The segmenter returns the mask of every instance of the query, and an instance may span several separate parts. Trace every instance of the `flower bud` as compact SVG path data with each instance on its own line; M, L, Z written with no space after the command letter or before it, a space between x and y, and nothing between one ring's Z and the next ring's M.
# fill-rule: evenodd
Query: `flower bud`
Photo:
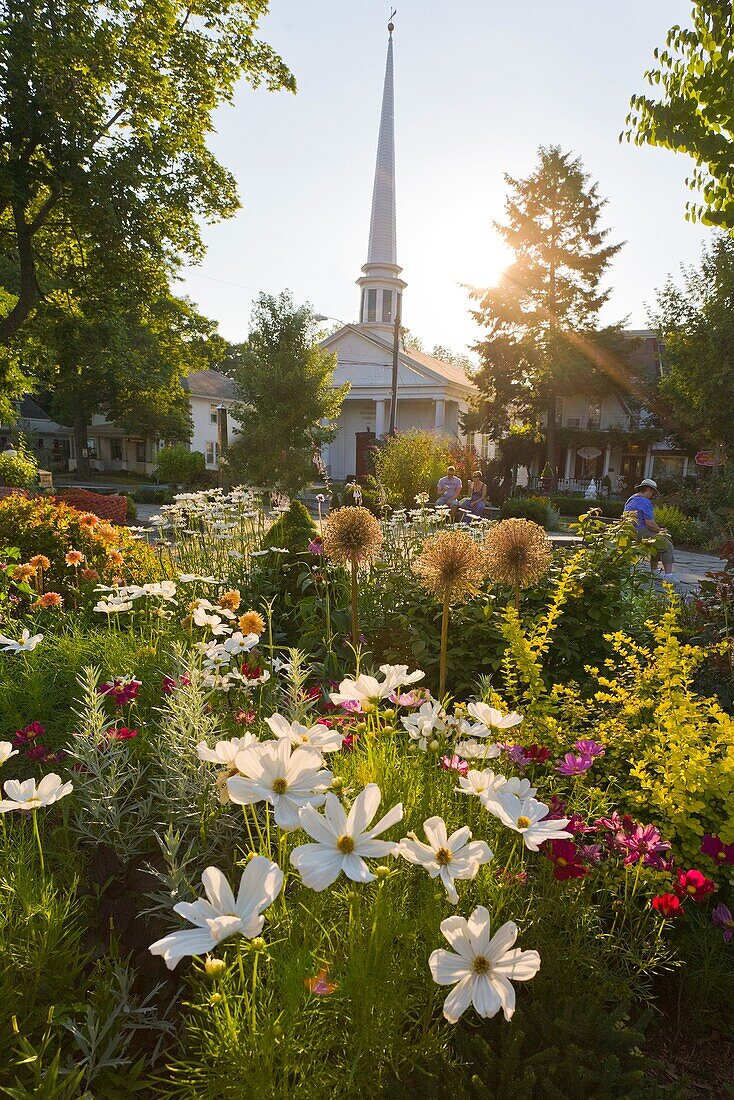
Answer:
M344 788L345 782L343 778L339 776L334 776L331 783L331 789L335 792L340 793Z
M256 937L251 940L251 945L252 949L259 952L264 951L266 947L266 943L263 937Z
M223 959L209 956L207 956L205 962L205 972L209 977L216 978L222 975L227 970L227 964Z
M427 745L431 751L435 751L439 749L440 745L438 740L434 739Z
M222 993L214 992L209 999L209 1004L214 1005L219 1004L223 1000Z
M384 865L378 865L374 870L375 877L379 881L384 881L390 874L390 868Z

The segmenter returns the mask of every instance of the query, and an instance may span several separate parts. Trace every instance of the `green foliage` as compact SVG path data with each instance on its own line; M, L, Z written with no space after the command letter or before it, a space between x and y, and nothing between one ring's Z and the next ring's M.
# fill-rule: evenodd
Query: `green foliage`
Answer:
M603 516L616 519L621 518L624 508L624 501L612 500L605 497L597 499L587 499L577 495L555 494L550 499L553 506L562 516L570 516L577 520L581 515L588 513L591 508L599 509Z
M380 448L375 457L376 479L383 488L389 505L396 507L414 508L416 495L427 492L432 500L436 498L438 479L446 474L446 466L452 462L452 456L446 440L428 431L411 430L392 437Z
M194 451L183 445L165 447L159 450L156 457L156 476L159 481L176 485L193 486L200 484L206 476L205 456L200 452Z
M659 419L672 427L687 448L697 448L704 444L713 447L717 460L721 459L721 448L734 443L734 321L730 304L734 293L734 240L719 234L703 251L700 267L684 269L682 286L677 285L670 277L658 296L652 320L659 332L664 346L665 370L650 391L650 404Z
M193 20L183 0L149 11L143 23L136 5L103 6L87 0L67 0L61 20L53 0L6 5L0 23L0 50L4 58L0 87L0 104L8 127L0 164L0 190L6 198L0 223L0 250L4 258L3 281L12 298L0 327L0 342L7 344L50 288L58 287L83 302L87 275L84 259L91 256L132 285L147 289L185 259L201 258L203 222L232 215L238 206L234 179L208 149L215 108L231 99L239 79L273 89L294 87L294 80L279 57L256 36L258 21L267 9L266 0L245 0L237 4L203 0Z
M551 501L547 498L541 497L515 497L504 500L500 507L500 519L513 517L529 519L548 529L557 529L557 517Z
M506 223L495 226L516 257L494 288L472 291L479 304L473 316L488 333L477 345L482 364L475 378L481 393L477 413L472 423L500 441L518 419L537 429L544 414L547 458L553 483L556 475L556 396L581 385L584 392L609 392L612 383L601 363L614 361L615 371L624 370L624 355L621 334L615 327L596 333L597 315L610 293L599 289L602 278L621 246L605 243L609 232L600 225L605 202L578 159L556 147L540 147L538 166L530 176L520 180L505 175L510 192L506 202Z
M634 95L626 122L629 128L623 136L638 145L648 144L682 152L692 158L695 166L688 180L689 187L700 194L700 201L686 204L687 217L730 230L734 229L734 169L731 152L734 133L734 62L731 51L731 7L727 0L692 0L691 27L673 26L668 34L664 48L654 50L655 65L644 74L655 95Z
M262 547L279 547L287 549L291 554L303 554L308 552L308 545L317 533L317 529L314 521L303 503L297 500L292 500L285 511L281 513L268 530L263 540Z
M243 403L234 407L231 414L244 428L233 440L227 457L231 482L266 487L277 487L292 494L312 482L317 472L313 461L322 444L334 438L337 428L323 423L338 417L348 386L332 387L335 358L320 347L312 312L307 306L296 307L290 294L285 292L277 296L261 294L252 312L253 328L245 344L240 348L230 369Z
M14 445L17 454L11 458L0 451L0 485L24 488L31 488L38 481L38 462L35 456L26 446L24 437L21 436Z
M706 533L700 522L692 518L674 506L666 504L657 504L655 508L655 520L658 525L667 529L674 544L683 546L698 547L704 545L706 538Z

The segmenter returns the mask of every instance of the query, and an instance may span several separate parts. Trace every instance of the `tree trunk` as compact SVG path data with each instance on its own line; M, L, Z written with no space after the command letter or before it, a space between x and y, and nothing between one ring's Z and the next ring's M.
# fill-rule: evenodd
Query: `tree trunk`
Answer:
M80 410L75 417L73 427L76 457L76 472L77 478L88 478L91 473L91 467L87 452L87 440L88 418L84 412Z
M712 475L712 479L718 478L720 470L721 458L721 443L717 440L714 445L713 452Z
M35 260L32 241L33 229L25 223L22 207L18 204L13 204L13 211L16 230L19 281L20 285L18 299L8 315L0 320L0 345L7 345L15 335L34 309L38 301L38 288L36 279Z

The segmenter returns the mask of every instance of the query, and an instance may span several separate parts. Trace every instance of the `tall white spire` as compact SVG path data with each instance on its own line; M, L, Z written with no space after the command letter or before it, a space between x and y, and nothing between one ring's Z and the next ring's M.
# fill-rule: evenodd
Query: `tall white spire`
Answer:
M363 276L357 281L362 290L360 322L378 328L392 330L400 296L406 284L399 278L401 270L396 259L396 198L395 175L393 41L394 25L391 21L388 25L389 34L373 191L367 261L362 268Z

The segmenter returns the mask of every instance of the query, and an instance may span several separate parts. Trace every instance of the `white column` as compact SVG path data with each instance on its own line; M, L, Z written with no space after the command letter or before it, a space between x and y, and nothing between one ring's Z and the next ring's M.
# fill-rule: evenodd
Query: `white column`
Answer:
M574 449L571 447L567 447L566 456L565 474L564 475L566 482L570 481L573 475L573 467Z
M685 456L684 458L682 472L682 477L684 478L688 475L689 457Z
M644 478L651 478L652 474L653 460L652 446L648 446L645 462L644 471Z
M611 444L607 444L605 450L603 464L602 477L606 477L609 473L610 462L611 458Z
M434 422L434 430L437 432L443 432L445 424L445 399L435 399Z
M375 434L378 439L386 434L385 411L385 403L383 397L375 400Z

